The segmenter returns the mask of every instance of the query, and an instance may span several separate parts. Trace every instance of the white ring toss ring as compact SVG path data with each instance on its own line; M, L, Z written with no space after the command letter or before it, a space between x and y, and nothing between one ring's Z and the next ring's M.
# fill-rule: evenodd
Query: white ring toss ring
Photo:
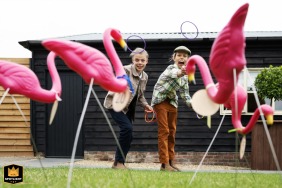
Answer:
M216 113L219 109L219 104L213 102L209 97L206 91L206 89L202 89L198 91L192 96L192 104L191 102L194 111L198 114L204 116L210 116Z
M123 110L126 106L130 98L131 93L129 89L127 87L126 91L125 91L121 93L116 93L114 94L112 103L113 109L114 111L119 112Z

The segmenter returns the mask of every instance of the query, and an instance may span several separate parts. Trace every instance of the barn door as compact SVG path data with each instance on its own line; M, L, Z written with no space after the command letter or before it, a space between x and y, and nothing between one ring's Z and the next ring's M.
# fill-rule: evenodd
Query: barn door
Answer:
M47 132L46 139L47 137L46 146L46 157L58 157L67 158L71 157L72 153L73 146L78 125L83 103L83 81L81 77L75 73L70 71L60 71L59 75L61 79L62 85L62 96L61 94L62 101L59 103L56 115L52 124L53 125L47 125ZM76 158L83 158L83 150L84 152L83 143L83 128L80 133L79 140L77 145L76 154ZM49 120L52 104L48 105L48 123ZM48 75L48 88L51 88L52 82Z

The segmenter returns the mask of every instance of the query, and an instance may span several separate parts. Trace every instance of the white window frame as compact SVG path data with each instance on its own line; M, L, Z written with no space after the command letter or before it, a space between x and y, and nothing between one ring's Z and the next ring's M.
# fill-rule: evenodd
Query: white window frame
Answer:
M252 86L256 77L263 68L248 68L246 72L246 68L240 73L238 81L244 88L247 92L248 96L249 94L253 94L257 91L248 90L248 88L253 88ZM248 97L247 100L242 112L242 115L253 115L254 113L255 112L248 111ZM224 109L224 105L220 105L220 115L232 115L232 114L231 110ZM282 109L278 110L275 110L274 115L282 115ZM274 99L272 99L272 108L275 109L275 103L278 101L274 101ZM268 100L267 104L270 104L269 99ZM251 78L250 79L248 74L250 74ZM255 76L253 76L254 74L252 73L255 73ZM281 102L280 100L279 102Z

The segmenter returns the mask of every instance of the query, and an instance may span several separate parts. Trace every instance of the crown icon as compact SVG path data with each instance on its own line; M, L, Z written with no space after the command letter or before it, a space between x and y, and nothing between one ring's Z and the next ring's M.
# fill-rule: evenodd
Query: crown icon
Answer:
M15 177L19 176L19 168L15 169L14 166L10 169L9 167L8 170L8 176L11 177Z

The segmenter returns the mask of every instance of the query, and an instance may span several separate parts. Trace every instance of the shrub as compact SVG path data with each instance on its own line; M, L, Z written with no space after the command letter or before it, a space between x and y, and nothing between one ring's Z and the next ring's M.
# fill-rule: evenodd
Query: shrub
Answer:
M254 82L255 88L256 86L258 96L262 99L268 98L271 99L278 100L282 100L282 66L276 67L272 67L274 66L270 65L269 68L264 68L257 76Z

